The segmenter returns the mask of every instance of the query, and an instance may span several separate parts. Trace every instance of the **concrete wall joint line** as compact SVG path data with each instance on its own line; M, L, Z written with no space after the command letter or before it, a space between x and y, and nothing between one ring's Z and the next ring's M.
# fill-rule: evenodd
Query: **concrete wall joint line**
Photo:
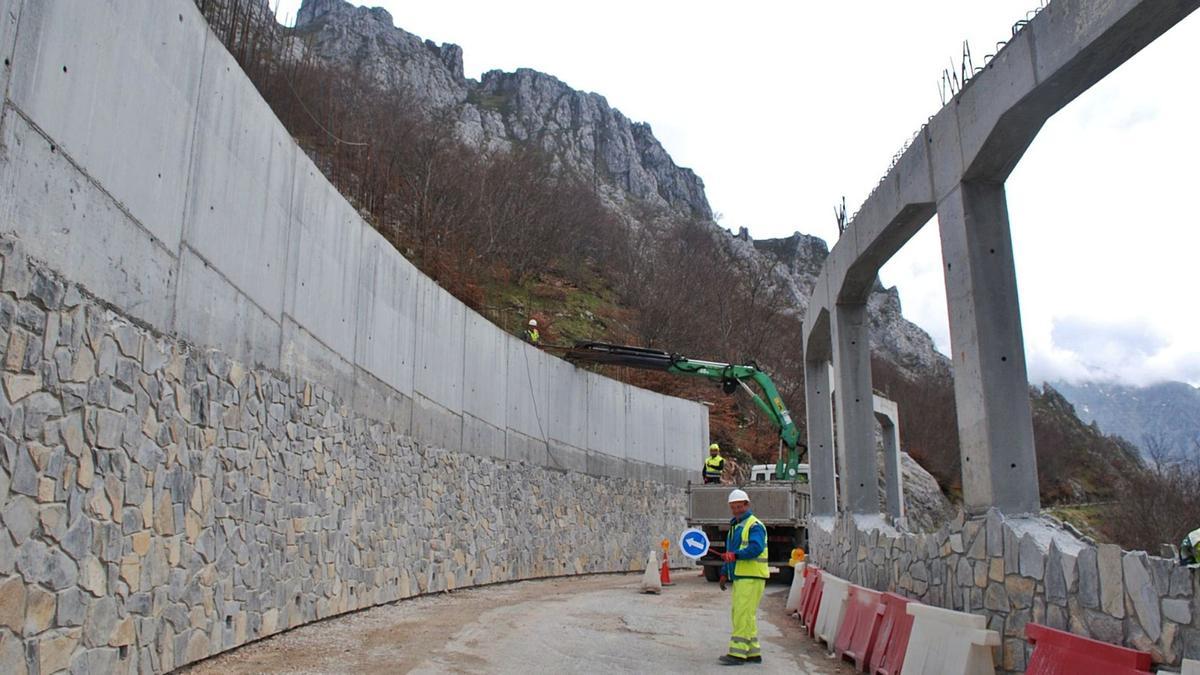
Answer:
M137 218L131 213L127 207L100 183L96 180L60 145L41 127L12 101L6 100L6 106L19 116L40 136L53 148L55 153L63 157L71 167L81 175L88 183L92 187L109 199L115 208L149 238L152 244L161 249L173 258L178 256L163 241L156 236Z
M177 282L182 278L182 258L183 248L188 240L190 232L188 214L190 204L193 197L193 183L195 171L194 162L201 115L196 114L193 120L189 149L190 153L187 159L187 176L180 214L181 223L179 244L175 256L175 293L170 312L170 327L176 330L176 308L179 302L180 288L182 284ZM201 96L210 40L206 39L201 55L200 75L197 79L193 106L193 110L199 110ZM236 286L217 269L213 265L209 264L222 278L236 288ZM192 253L203 259L197 251L191 249Z
M181 240L180 252L185 248L192 255L203 262L216 275L228 284L244 297L247 302L263 313L269 320L278 325L282 326L282 320L285 315L281 315L278 319L272 316L270 312L257 303L249 296L211 261L206 258L198 251L187 242Z

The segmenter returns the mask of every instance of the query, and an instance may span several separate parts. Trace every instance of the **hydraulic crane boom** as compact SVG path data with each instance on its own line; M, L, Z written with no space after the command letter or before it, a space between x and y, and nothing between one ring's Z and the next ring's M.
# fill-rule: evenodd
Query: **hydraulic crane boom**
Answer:
M739 365L691 359L664 351L586 341L566 350L565 359L574 362L587 362L622 366L704 378L721 384L725 393L731 394L741 387L779 430L781 442L788 447L788 456L777 461L775 477L781 480L796 479L800 456L799 447L799 433L771 378L754 364ZM757 384L762 395L750 388L748 381Z

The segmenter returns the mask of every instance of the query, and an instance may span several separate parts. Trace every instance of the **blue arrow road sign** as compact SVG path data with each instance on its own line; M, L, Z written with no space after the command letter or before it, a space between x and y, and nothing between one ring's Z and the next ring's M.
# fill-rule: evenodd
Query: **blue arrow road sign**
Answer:
M706 534L700 528L689 528L682 533L679 540L679 547L684 556L694 560L701 558L708 552L710 543Z

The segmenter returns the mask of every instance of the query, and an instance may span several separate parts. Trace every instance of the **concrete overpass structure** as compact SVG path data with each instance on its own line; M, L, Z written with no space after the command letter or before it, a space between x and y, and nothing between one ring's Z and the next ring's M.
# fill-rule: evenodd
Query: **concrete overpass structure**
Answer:
M831 251L811 295L803 340L806 363L809 444L813 469L814 513L879 514L869 344L866 299L881 267L936 214L939 222L949 314L965 505L971 514L981 514L994 507L1010 515L1036 514L1040 507L1026 368L1004 183L1045 122L1055 113L1200 6L1196 0L1055 0L1038 13L931 119L867 199ZM836 464L842 478L840 495L834 484L835 449L832 404L837 409Z
M803 332L812 495L811 559L824 568L863 586L896 591L934 605L984 615L1003 640L994 657L1005 672L1023 672L1030 652L1024 629L1030 621L1150 652L1156 663L1178 665L1182 658L1200 658L1200 608L1195 591L1197 579L1166 552L1163 558L1084 540L1039 514L1038 476L1019 307L1004 183L1048 118L1199 7L1198 0L1053 0L1029 21L1018 25L1011 39L920 131L863 204L831 251L812 292ZM892 482L892 449L886 451L887 518L881 518L866 300L881 267L937 214L948 305L965 512L934 533L907 532L896 507L901 491Z

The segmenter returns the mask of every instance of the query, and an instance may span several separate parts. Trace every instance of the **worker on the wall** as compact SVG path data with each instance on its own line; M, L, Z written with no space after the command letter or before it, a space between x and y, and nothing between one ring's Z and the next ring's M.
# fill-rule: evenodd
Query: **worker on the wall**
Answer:
M709 456L704 463L703 474L704 484L710 484L721 483L725 460L720 454L720 448L717 442L709 445Z
M1179 549L1180 564L1185 565L1196 565L1198 561L1198 554L1200 554L1200 529L1196 529L1189 533L1181 542Z
M741 665L747 663L761 663L761 649L758 637L756 615L769 573L765 525L752 514L749 497L745 491L736 489L729 493L728 501L733 518L722 557L724 564L719 586L724 590L727 580L732 581L732 632L727 654L718 657L721 665Z
M527 342L537 346L540 340L540 335L538 329L538 322L534 319L530 319L522 338Z

